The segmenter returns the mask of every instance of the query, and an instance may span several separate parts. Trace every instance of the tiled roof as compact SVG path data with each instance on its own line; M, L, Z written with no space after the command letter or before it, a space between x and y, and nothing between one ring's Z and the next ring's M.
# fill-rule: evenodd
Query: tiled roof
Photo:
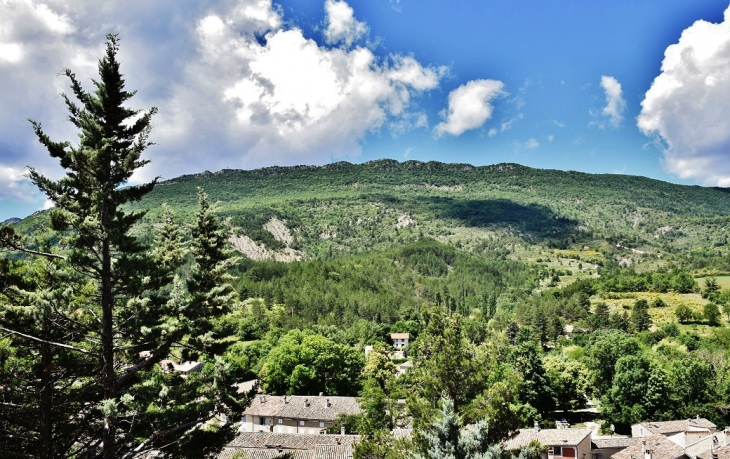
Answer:
M226 447L218 454L217 459L269 459L280 458L291 452L279 452L276 450L248 450Z
M645 422L640 424L650 432L657 434L664 434L681 432L697 428L708 429L717 429L716 425L707 419L698 417L694 419L678 420L658 422Z
M286 449L313 449L319 445L346 445L350 446L359 439L359 436L353 435L330 435L308 434L283 433L261 432L243 432L238 434L232 442L227 445L228 447L249 448L269 448L280 447Z
M257 378L252 380L246 381L235 384L238 393L243 393L251 391L256 385L259 382Z
M250 406L244 411L243 415L251 415L271 417L277 415L284 403L284 396L275 396L258 394L254 398Z
M685 450L688 456L695 458L711 459L713 451L714 451L719 459L726 459L730 458L730 444L728 444L728 439L725 432L719 432L705 437L686 447Z
M633 444L611 456L612 459L627 459L644 457L645 448L652 451L652 459L674 459L686 456L683 448L669 440L668 438L660 434L656 434L649 437L643 438Z
M536 441L542 445L547 446L575 446L581 443L585 438L591 434L591 429L582 428L580 429L519 429L517 435L502 443L504 450L515 450L529 445L531 442Z
M592 449L617 448L623 448L627 447L631 445L635 442L640 440L640 438L624 437L613 437L609 438L596 438L592 439Z
M360 438L357 436L290 434L278 433L241 433L219 453L218 459L271 459L281 457L285 454L289 454L295 459L352 459L353 444Z
M353 397L325 396L273 396L258 394L250 405L243 413L249 415L325 421L333 421L339 414L356 414L361 411L357 400Z
M409 339L410 336L409 333L391 333L390 335L391 339Z

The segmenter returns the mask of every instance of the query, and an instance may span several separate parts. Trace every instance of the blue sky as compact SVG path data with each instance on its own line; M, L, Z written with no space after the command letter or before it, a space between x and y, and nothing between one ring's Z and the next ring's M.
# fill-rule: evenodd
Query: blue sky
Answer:
M497 1L375 0L202 0L106 2L87 0L10 0L0 4L0 219L25 215L49 205L22 175L29 164L55 178L62 171L37 143L25 118L38 120L55 140L75 140L58 93L68 89L60 70L70 66L85 83L93 76L106 32L118 32L122 40L120 55L129 88L140 90L131 103L135 108L159 107L152 138L158 144L147 151L152 163L133 177L137 181L224 168L255 168L269 165L320 164L341 160L360 162L381 158L463 162L478 165L511 162L542 168L642 175L678 183L730 186L730 16L727 0L558 1L530 0Z

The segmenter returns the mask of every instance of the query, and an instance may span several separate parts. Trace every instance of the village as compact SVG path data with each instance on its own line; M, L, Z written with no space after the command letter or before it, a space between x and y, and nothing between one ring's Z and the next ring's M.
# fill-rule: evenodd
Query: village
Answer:
M236 438L223 448L217 459L266 459L273 458L310 459L349 459L353 457L353 448L361 438L357 432L348 432L343 425L337 433L331 433L333 426L344 416L360 414L361 408L357 397L332 396L322 393L315 395L271 395L260 393L258 379L238 384L238 393L257 392L240 421ZM543 428L536 422L532 428L518 429L499 445L505 452L516 452L524 448L538 445L541 459L730 459L730 427L721 428L707 419L699 416L695 418L640 423L632 425L630 435L613 434L606 435L599 432L600 424L596 422L586 422L573 426L563 419L555 420L555 428ZM403 361L410 337L408 333L394 333L389 336L393 343L392 360ZM165 371L175 371L185 376L202 368L198 362L175 363L171 361L162 361ZM390 433L396 438L411 438L413 429L406 425L395 429ZM412 368L412 362L407 360L396 365L398 377ZM367 356L374 346L367 346L365 350ZM399 400L399 404L404 405L406 400ZM595 408L588 409L597 412Z

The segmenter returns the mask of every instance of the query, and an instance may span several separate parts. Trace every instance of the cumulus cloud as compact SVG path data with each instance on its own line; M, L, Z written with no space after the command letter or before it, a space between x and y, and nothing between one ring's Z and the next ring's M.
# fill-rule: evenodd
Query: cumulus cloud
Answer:
M468 130L481 127L492 115L493 107L491 103L493 99L503 94L504 85L501 81L491 80L472 80L452 91L448 97L448 109L442 112L443 121L434 127L434 134L438 137L447 134L458 136Z
M538 140L534 138L530 138L524 143L524 147L528 149L535 149L539 147L539 142Z
M325 39L329 44L342 43L346 46L349 47L367 32L368 28L366 24L355 19L353 9L345 1L331 0L326 0L325 7L326 16L325 21L327 26L325 32Z
M730 187L730 7L724 12L724 22L715 24L700 20L682 32L678 43L671 45L666 49L660 75L656 77L641 104L642 108L637 123L643 134L656 138L664 153L664 167L671 173L683 178L690 178L708 184Z
M623 119L623 113L626 108L626 103L622 96L622 88L620 83L612 76L602 76L601 79L600 85L604 90L605 94L606 104L602 110L602 115L608 117L610 124L614 127L618 127Z
M0 164L0 200L10 200L19 201L27 203L38 202L40 198L40 193L37 189L24 174L24 170L9 166Z
M151 139L157 144L146 152L153 162L134 176L133 180L146 180L159 174L166 178L207 169L262 167L267 165L322 164L334 159L357 159L364 136L387 128L396 133L429 126L426 116L413 101L422 93L438 87L446 68L423 65L411 56L394 53L385 57L353 44L367 32L367 25L356 20L351 7L341 0L324 0L327 28L325 46L307 36L269 0L194 0L100 3L90 0L8 0L0 2L0 105L17 109L0 111L0 156L3 166L20 172L29 164L52 176L61 173L55 161L39 146L25 118L37 119L54 140L75 140L75 129L66 120L67 113L58 93L68 91L68 81L58 73L69 66L88 90L93 88L89 79L95 76L97 58L103 54L104 36L109 30L121 34L120 58L128 87L140 91L129 103L134 108L158 107ZM21 183L17 175L6 174L3 183Z

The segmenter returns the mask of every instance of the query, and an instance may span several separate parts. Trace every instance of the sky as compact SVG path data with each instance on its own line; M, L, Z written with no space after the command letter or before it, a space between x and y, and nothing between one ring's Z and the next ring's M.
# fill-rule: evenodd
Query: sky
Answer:
M0 0L0 219L26 216L50 204L25 176L28 165L56 180L64 173L35 138L28 118L40 122L51 139L75 141L78 135L68 120L61 93L70 93L63 69L70 68L90 91L107 32L120 34L119 58L128 88L139 91L127 104L138 109L157 107L151 139L155 144L144 153L151 163L134 174L132 183L210 170L256 168L273 165L324 164L339 161L359 163L380 158L468 163L482 165L510 162L540 168L640 175L677 183L730 187L730 11L728 0L456 0L174 0L116 1L80 0Z

